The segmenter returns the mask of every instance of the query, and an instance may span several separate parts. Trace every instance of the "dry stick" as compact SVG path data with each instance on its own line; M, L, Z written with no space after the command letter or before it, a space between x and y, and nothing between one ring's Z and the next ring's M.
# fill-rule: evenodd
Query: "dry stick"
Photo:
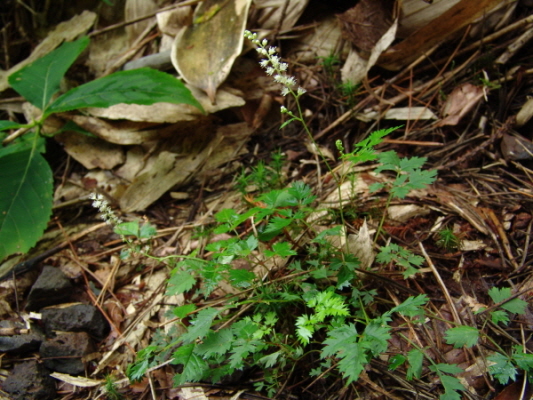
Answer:
M510 244L509 240L501 223L492 210L483 208L483 211L488 217L495 226L497 230L503 245L505 251L509 260L515 269L515 271L519 269L519 265L515 262L515 257L512 253Z
M458 324L462 324L459 314L456 309L455 305L447 289L445 284L436 268L431 259L427 253L422 243L423 242L419 242L419 246L424 257L429 266L438 282L442 290L447 301L454 318L455 322Z

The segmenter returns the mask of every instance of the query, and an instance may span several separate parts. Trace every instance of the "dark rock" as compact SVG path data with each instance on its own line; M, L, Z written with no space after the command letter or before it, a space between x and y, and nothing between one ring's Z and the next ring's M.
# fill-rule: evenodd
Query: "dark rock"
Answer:
M42 318L47 334L54 330L58 331L77 332L85 331L99 340L103 339L109 333L109 324L97 308L91 305L80 304L70 306L61 308L57 307L49 308L42 310Z
M78 375L83 373L85 369L82 357L93 351L93 345L90 336L84 332L66 332L52 339L42 342L40 349L40 354L44 361L44 365L49 369L55 371L72 375Z
M45 307L63 302L69 298L72 292L72 286L69 280L62 271L57 268L49 266L45 266L37 280L34 284L28 296L26 310L31 311L37 311Z
M2 385L4 391L10 394L12 400L43 400L54 399L56 395L55 383L54 379L49 376L49 371L43 366L35 361L28 361L16 365L13 369L11 373Z
M42 342L45 338L43 333L40 328L34 325L31 325L30 333L7 336L0 336L0 352L10 352L12 353L16 352L17 354L29 352L38 350ZM7 328L4 325L3 328Z

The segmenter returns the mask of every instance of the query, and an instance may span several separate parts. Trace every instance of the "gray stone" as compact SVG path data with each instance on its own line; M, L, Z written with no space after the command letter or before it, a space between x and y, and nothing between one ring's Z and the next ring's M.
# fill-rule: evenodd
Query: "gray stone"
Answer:
M48 306L64 302L69 298L72 292L72 286L69 280L63 272L57 268L49 266L45 266L37 280L32 287L28 296L26 310L31 311L37 311Z
M67 332L61 334L54 338L43 342L40 348L40 354L44 361L44 365L51 370L67 374L74 375L82 374L85 370L82 357L92 352L93 346L90 336L85 332Z
M20 354L38 350L42 342L45 338L43 333L39 327L32 325L30 333L26 334L22 334L7 336L0 336L0 352L7 352Z
M45 400L54 399L56 395L55 383L54 379L49 376L49 371L43 366L34 361L28 361L16 365L2 385L3 390L11 395L11 399L16 400Z
M87 332L99 340L105 338L109 331L109 324L97 308L91 305L80 304L60 308L58 307L49 308L42 310L42 321L49 336L52 331L80 332L83 331Z

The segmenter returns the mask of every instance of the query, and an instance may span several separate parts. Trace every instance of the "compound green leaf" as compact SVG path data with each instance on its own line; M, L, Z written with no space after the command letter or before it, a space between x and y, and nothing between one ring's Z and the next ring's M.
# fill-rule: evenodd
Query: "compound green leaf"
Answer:
M69 68L76 59L87 46L90 41L86 36L76 41L63 43L60 47L9 76L8 80L13 89L28 100L32 104L42 110L46 108L54 94L59 91L61 80Z
M90 107L108 107L119 103L149 105L160 102L177 103L183 103L191 105L203 111L202 107L183 83L169 74L148 68L141 68L136 70L121 71L87 83L72 89L55 100L46 110L46 116L55 113Z
M11 254L18 252L24 253L34 246L44 232L50 217L52 209L53 178L51 169L41 154L37 151L25 150L0 157L0 213L0 261Z

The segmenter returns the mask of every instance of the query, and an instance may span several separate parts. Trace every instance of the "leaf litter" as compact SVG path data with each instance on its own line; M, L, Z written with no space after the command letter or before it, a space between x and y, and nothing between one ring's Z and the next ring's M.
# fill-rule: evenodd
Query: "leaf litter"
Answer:
M385 280L371 277L364 281L369 288L377 288L383 301L399 305L406 291L429 295L431 308L440 318L422 326L408 323L398 314L393 322L404 330L393 330L388 341L389 353L371 361L359 380L346 387L336 379L287 376L282 396L352 398L356 393L387 398L439 398L436 384L446 368L456 374L450 363L462 367L463 398L520 398L520 391L503 391L502 373L489 368L507 361L494 358L495 344L479 340L479 331L502 338L498 345L516 344L531 348L528 332L533 324L529 308L519 308L531 289L530 259L531 207L533 192L528 151L522 158L510 157L509 137L527 140L528 118L521 114L519 126L507 121L524 107L531 84L531 57L519 50L495 65L495 60L523 38L524 28L530 22L528 5L487 0L473 7L466 1L435 1L431 4L420 1L405 1L390 11L389 23L371 35L358 31L364 23L350 20L349 13L340 18L352 36L361 36L368 42L341 46L341 31L333 16L327 16L306 2L255 2L245 13L253 29L267 29L283 46L283 54L304 86L313 89L304 105L321 146L335 154L334 140L353 144L378 127L395 125L400 118L406 125L384 146L403 155L426 156L433 167L439 169L439 181L419 195L410 195L388 211L402 214L388 219L383 229L426 259L421 275L405 280L392 265L371 272ZM183 254L192 247L205 253L205 239L193 237L195 231L204 229L215 212L223 208L245 208L239 196L233 195L233 176L244 166L253 165L254 160L266 158L279 146L283 151L299 151L301 159L290 162L285 178L300 177L323 191L319 208L331 213L331 200L340 194L345 204L356 204L357 211L344 228L346 240L366 265L373 265L372 230L376 228L375 208L383 204L380 193L369 192L369 184L392 179L386 175L375 176L362 170L359 179L337 192L326 174L316 175L315 155L306 144L303 134L290 126L278 132L277 106L265 111L263 125L255 123L253 131L244 123L245 107L259 107L259 99L266 95L275 104L284 101L252 68L250 75L256 93L228 85L246 76L229 77L218 91L232 65L224 65L216 72L217 82L208 84L210 99L197 97L212 118L183 107L154 106L91 110L86 115L60 114L99 139L83 150L92 152L88 162L76 157L71 145L62 143L75 160L56 167L56 178L62 177L62 185L56 183L55 214L61 225L80 223L65 200L78 200L80 206L88 192L97 189L109 194L121 210L149 220L159 228L154 247L168 254ZM116 257L123 245L110 230L101 229L73 241L72 248L46 260L62 269L69 262L81 265L80 287L100 286L115 327L109 339L103 341L86 377L54 376L72 386L62 393L70 398L98 396L89 390L108 374L114 377L124 396L156 398L163 392L169 398L243 398L254 391L245 386L217 387L201 384L193 388L172 389L173 366L163 363L152 370L149 379L137 384L128 384L123 373L136 352L146 347L158 326L170 330L171 320L163 314L164 303L184 301L163 296L168 271L153 260L116 261L115 283L106 287L93 276L109 277L111 257ZM388 357L397 352L415 360L413 343L428 353L438 366L421 365L420 379L405 380L405 370L389 370ZM464 240L477 245L445 252L431 236L434 221L440 218ZM493 305L515 296L515 301L501 304L512 316L506 328L494 321L479 326L476 313L496 311ZM380 26L384 21L373 2L359 2L368 10L363 21ZM159 51L153 39L138 44L137 58ZM357 85L355 102L348 103L349 96L335 86L352 80ZM310 38L326 25L331 33L319 49ZM197 13L206 17L198 23L207 25L223 9L224 2L216 12L214 7ZM342 47L351 49L327 68L324 58ZM177 189L188 193L189 200L173 201L164 194ZM6 318L15 288L5 285ZM281 261L268 270L281 272L286 261ZM364 124L351 116L372 115ZM17 359L11 356L2 364L9 368ZM67 196L67 182L79 189ZM81 29L73 37L90 29L72 19ZM22 58L5 70L32 60ZM108 63L112 57L100 53L99 58ZM406 110L400 115L389 112L400 107ZM210 27L224 37L223 27ZM102 44L110 41L103 36L96 35ZM25 13L19 6L8 12ZM216 108L208 108L216 94ZM84 218L95 214L84 208ZM328 340L340 340L339 331ZM215 296L225 296L223 288Z

